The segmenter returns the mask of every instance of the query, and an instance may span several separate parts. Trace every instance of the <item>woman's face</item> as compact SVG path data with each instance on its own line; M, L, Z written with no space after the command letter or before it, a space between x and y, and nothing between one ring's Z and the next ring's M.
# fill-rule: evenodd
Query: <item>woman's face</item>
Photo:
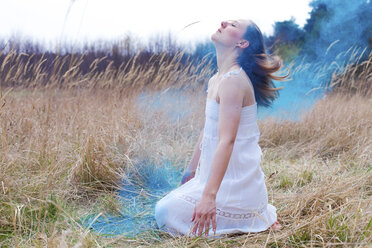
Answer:
M239 19L237 20L232 20L222 21L220 27L216 32L212 34L211 39L213 42L221 44L228 47L235 47L242 39L242 37L251 21L243 19Z

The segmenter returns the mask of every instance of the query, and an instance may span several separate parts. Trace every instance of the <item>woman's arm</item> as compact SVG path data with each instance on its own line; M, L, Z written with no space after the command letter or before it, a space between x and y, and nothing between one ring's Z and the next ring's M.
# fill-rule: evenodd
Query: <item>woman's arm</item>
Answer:
M199 161L201 153L201 150L199 149L201 141L202 141L203 133L203 129L200 134L197 142L194 148L194 150L191 161L189 163L184 172L183 177L181 181L181 184L183 184L189 180L194 177Z
M245 82L238 78L230 77L223 80L220 85L220 103L218 127L218 145L212 162L211 171L207 183L203 192L203 197L211 198L215 199L219 188L226 171L232 152L240 120L244 95L244 91L241 90L240 85Z
M195 144L193 155L191 161L190 161L188 166L189 170L194 171L196 170L200 157L201 153L200 146L202 140L203 134L203 129L200 134L196 146Z
M199 236L205 227L206 233L209 233L209 226L211 221L214 232L216 232L216 201L217 193L229 163L239 125L244 93L241 89L243 82L238 78L229 77L222 80L220 84L220 100L218 126L218 144L214 155L208 180L200 200L195 206L191 219L194 223L193 231L194 235L199 228Z

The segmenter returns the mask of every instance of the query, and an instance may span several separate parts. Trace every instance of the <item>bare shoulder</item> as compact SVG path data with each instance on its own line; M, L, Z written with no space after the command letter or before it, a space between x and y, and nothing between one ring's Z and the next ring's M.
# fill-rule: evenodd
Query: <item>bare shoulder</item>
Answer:
M225 91L229 89L233 90L234 91L243 91L245 92L251 88L251 83L249 79L250 78L241 77L237 75L233 75L235 76L231 76L221 79L218 93L221 93L221 91Z
M221 97L221 96L234 97L240 97L244 96L246 90L247 84L243 78L234 76L230 76L222 79L220 81L217 94Z
M244 76L233 75L235 76L231 76L221 79L218 91L218 96L222 96L223 95L229 97L243 98L244 105L247 105L254 101L254 90L251 82L249 78Z

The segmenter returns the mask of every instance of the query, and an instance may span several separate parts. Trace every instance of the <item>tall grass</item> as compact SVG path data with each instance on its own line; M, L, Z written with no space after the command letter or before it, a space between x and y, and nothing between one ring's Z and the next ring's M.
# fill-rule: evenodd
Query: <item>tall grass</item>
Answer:
M338 74L333 74L332 82L329 86L333 88L333 93L341 93L345 95L352 95L356 93L360 94L364 96L371 96L372 72L372 54L370 54L368 59L359 63L347 65L346 73Z
M120 95L126 97L134 95L146 90L158 90L165 89L169 87L175 88L194 87L191 83L201 84L207 77L211 76L211 71L207 69L212 63L206 56L196 63L187 55L185 55L185 49L177 52L171 58L168 53L156 54L152 54L146 62L137 63L137 60L140 56L142 60L146 59L147 54L143 55L140 50L126 62L121 63L118 67L114 66L114 60L106 60L106 57L98 58L94 59L89 65L89 72L87 73L82 69L81 65L88 62L84 53L80 54L76 54L49 56L45 53L40 55L35 60L35 54L18 53L13 49L8 52L0 51L0 79L3 87L16 87L41 90L52 89L78 90L83 89L87 91L93 92L97 90L110 90L120 92Z
M204 86L212 71L206 60L198 66L181 67L178 61L182 54L171 63L164 64L157 70L151 67L151 61L146 69L134 66L125 74L108 69L103 73L96 74L93 63L91 73L84 75L78 72L79 59L72 60L68 71L60 77L53 73L45 82L46 72L41 69L43 60L31 67L18 64L20 54L8 54L0 68L0 76L2 80L0 114L1 118L0 183L1 200L0 211L0 244L5 247L58 246L92 247L133 246L147 245L152 246L258 246L366 246L372 242L371 232L372 214L370 200L372 195L371 150L372 113L370 84L363 81L371 79L372 67L362 62L359 74L353 73L354 67L332 82L340 88L316 103L313 109L296 122L287 121L277 122L269 118L259 122L261 133L260 144L263 150L262 168L265 172L270 201L278 208L278 217L284 228L280 233L268 231L256 234L233 235L217 240L193 239L185 237L173 238L164 233L157 234L150 231L134 240L121 237L108 239L91 232L78 224L79 217L94 208L103 213L109 208L117 208L116 189L121 188L120 181L141 159L146 158L159 162L165 157L173 160L175 164L187 164L204 123ZM136 100L140 92L166 92L169 88L180 89L189 102L190 116L171 123L165 109L153 109L150 100L148 108L143 108ZM355 81L354 86L364 89L350 91L348 82L352 75ZM33 74L32 79L24 79L25 72ZM61 70L58 65L67 62L57 61L55 71Z
M329 159L337 158L342 163L349 164L353 161L361 166L367 166L371 161L370 153L366 151L372 151L371 127L372 121L372 110L371 106L372 102L370 98L358 95L348 96L337 94L332 94L316 102L311 110L301 117L300 122L293 122L288 120L279 122L270 118L260 121L261 133L260 143L262 147L273 152L277 158L283 158L294 159L306 156L313 157L318 157L325 161Z

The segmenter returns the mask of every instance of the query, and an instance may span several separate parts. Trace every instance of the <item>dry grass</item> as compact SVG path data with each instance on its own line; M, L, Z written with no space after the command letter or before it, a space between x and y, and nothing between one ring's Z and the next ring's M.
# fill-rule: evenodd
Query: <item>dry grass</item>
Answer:
M116 87L36 87L38 80L29 83L32 87L2 89L0 111L1 118L0 183L1 198L0 213L0 242L2 246L37 247L43 246L52 247L121 247L125 246L244 247L299 247L326 246L365 247L372 242L372 209L371 205L372 187L372 147L371 143L372 115L370 95L356 93L352 94L332 94L316 103L313 109L304 115L299 122L284 121L279 123L269 119L259 122L261 133L260 144L263 150L263 168L269 193L269 201L278 208L278 218L285 228L279 232L264 232L256 234L234 235L215 240L183 238L172 238L164 233L158 236L150 232L135 239L120 237L108 239L86 230L77 223L77 219L94 206L105 210L119 208L115 204L115 191L121 178L135 165L138 159L148 158L158 163L163 157L170 158L176 164L187 164L203 124L204 116L204 95L196 92L202 92L201 85L211 72L208 68L191 77L172 66L163 69L154 85L153 90L176 88L173 83L183 77L182 84L190 85L190 91L183 90L191 115L171 123L165 109L143 108L136 102L137 88L146 90L146 84L130 84L126 83ZM111 85L141 77L140 68L134 68L130 75L110 79L110 73L88 79L91 85ZM72 77L67 85L79 85L82 79ZM178 105L169 105L176 111L185 111Z
M371 162L371 154L368 152L372 150L372 107L372 99L358 95L348 96L339 94L337 95L330 95L316 102L310 111L306 113L301 117L299 122L285 121L278 122L272 119L266 119L260 123L260 129L262 133L260 140L260 145L267 150L270 150L274 156L270 159L281 158L294 159L306 156L315 156L326 160L335 158L339 159L342 163L348 163L352 161L356 164L364 166Z
M331 91L334 93L340 93L345 95L349 95L358 94L365 96L370 96L372 93L372 86L371 88L372 80L372 51L369 55L368 59L359 63L346 65L344 69L345 69L345 73L333 73L332 80L330 86L333 90ZM356 61L359 62L360 58L365 53L361 53L358 57Z
M68 89L74 91L84 89L93 92L103 90L111 90L120 93L120 96L128 97L139 94L144 90L163 90L170 87L177 89L179 88L200 86L206 79L210 77L212 72L209 68L212 64L208 56L204 57L199 63L190 63L190 58L186 58L186 62L181 62L185 55L185 50L177 52L170 61L167 60L166 53L151 56L147 63L140 65L135 62L141 53L140 49L135 55L127 64L122 63L119 68L115 68L112 61L105 67L104 71L99 71L98 65L106 58L96 59L89 65L89 73L83 73L80 67L84 59L84 54L79 55L73 54L62 57L58 56L49 62L49 66L45 66L47 59L47 54L42 54L41 58L36 61L33 54L18 53L12 50L4 55L4 59L0 63L0 78L2 86L44 90L45 89ZM0 55L3 55L4 51L0 51Z

